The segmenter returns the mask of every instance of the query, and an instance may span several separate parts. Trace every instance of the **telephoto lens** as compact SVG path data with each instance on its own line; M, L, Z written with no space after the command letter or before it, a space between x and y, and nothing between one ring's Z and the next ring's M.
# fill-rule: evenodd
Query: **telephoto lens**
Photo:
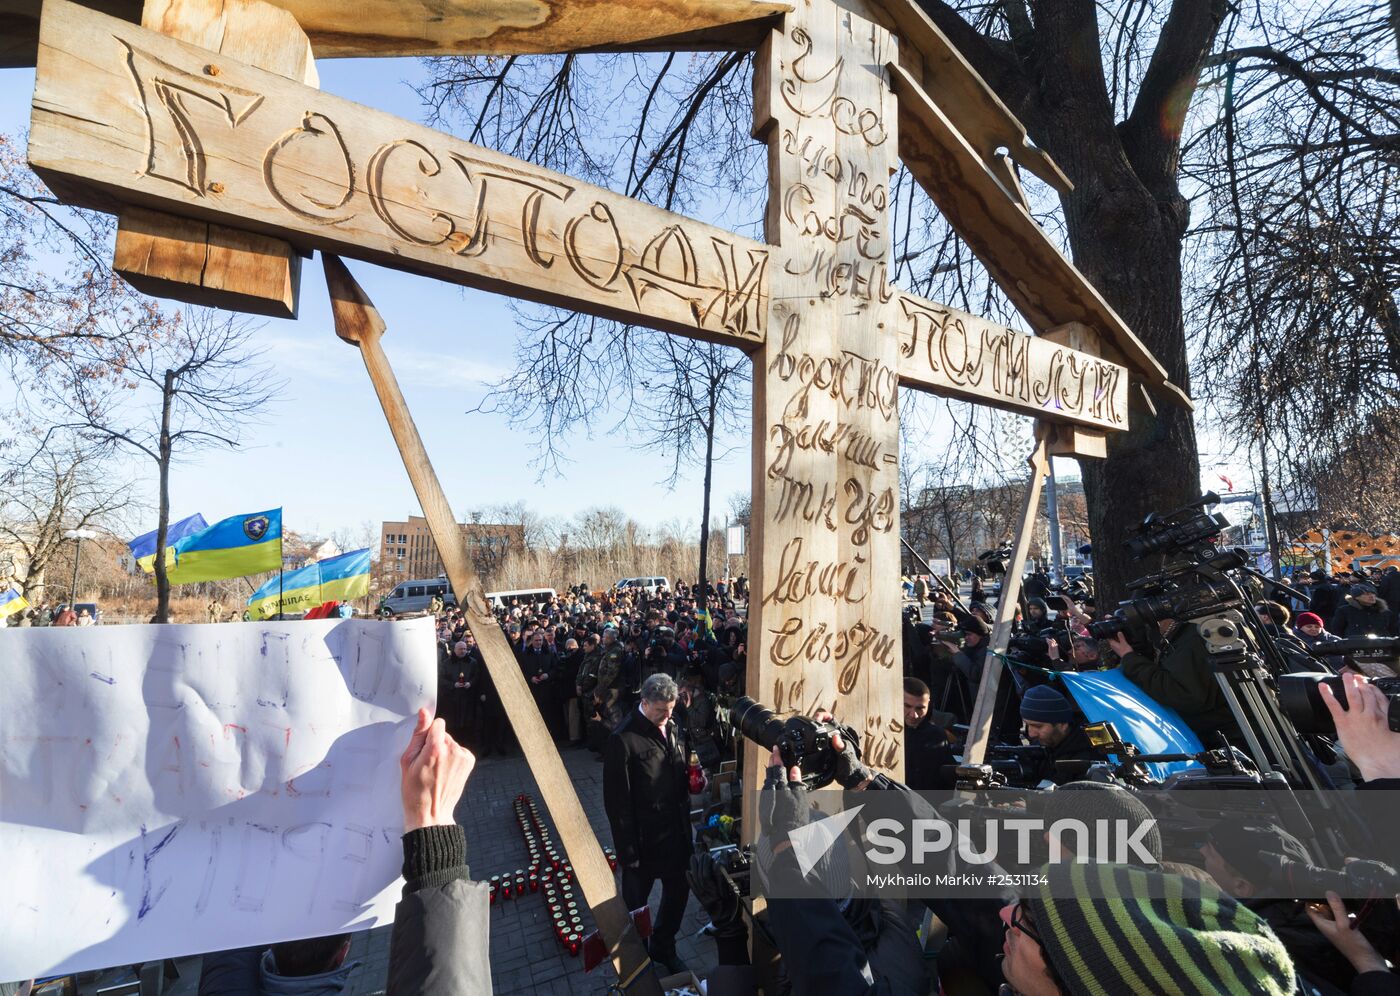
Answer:
M784 731L784 724L774 716L773 711L750 697L744 696L735 700L730 709L730 723L745 737L770 750L778 745Z

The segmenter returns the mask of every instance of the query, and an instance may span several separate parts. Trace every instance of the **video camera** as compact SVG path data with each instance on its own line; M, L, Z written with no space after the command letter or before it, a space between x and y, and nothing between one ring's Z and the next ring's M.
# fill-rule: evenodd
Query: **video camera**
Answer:
M785 766L789 768L796 766L802 768L802 780L808 789L822 788L834 780L836 762L841 753L832 745L832 736L837 735L859 755L859 737L852 728L830 721L820 722L803 716L793 716L784 721L776 718L773 711L750 697L744 696L735 700L729 711L731 725L745 737L767 749L777 748Z
M1207 513L1203 508L1220 502L1218 494L1209 492L1195 500L1166 514L1150 513L1137 529L1137 535L1126 540L1123 545L1132 558L1140 560L1159 553L1169 557L1189 550L1202 543L1214 553L1214 541L1230 524L1221 513Z
M978 553L978 561L991 576L1000 576L1006 574L1006 565L1012 556L1012 547L1008 544L1004 544L998 547Z
M1339 675L1321 671L1280 674L1277 679L1280 707L1300 733L1336 737L1335 723L1321 696L1321 685L1330 686L1336 699L1344 708L1348 707L1344 685ZM1384 664L1394 671L1396 662L1400 660L1400 638L1365 637L1331 642L1310 648L1314 656L1346 656L1348 663L1354 665L1359 661ZM1370 683L1386 695L1389 701L1387 720L1390 731L1400 733L1400 677L1368 679Z

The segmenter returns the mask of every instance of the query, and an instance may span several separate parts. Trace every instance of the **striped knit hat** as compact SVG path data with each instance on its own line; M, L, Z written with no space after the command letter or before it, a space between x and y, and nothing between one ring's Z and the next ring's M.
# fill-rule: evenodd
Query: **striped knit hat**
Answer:
M1208 883L1120 864L1047 864L1039 892L1025 899L1057 975L1072 996L1122 996L1126 993L1165 993L1199 996L1262 994L1281 996L1295 992L1294 969L1284 946L1260 917Z

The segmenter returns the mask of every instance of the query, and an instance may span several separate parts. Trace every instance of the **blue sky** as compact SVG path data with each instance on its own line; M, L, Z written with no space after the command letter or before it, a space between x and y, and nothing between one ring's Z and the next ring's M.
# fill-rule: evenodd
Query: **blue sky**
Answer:
M513 430L502 416L466 413L483 396L483 383L507 373L514 363L515 319L505 298L354 261L346 261L389 325L384 344L455 511L522 500L544 515L566 517L590 505L616 505L646 525L700 520L701 468L668 491L660 485L671 465L665 456L635 449L623 435L610 433L614 419L599 418L593 438L577 437L570 447L576 458L559 477L540 478L531 464L535 443L527 432ZM210 521L243 511L282 505L288 529L325 533L371 521L399 519L420 511L356 350L334 337L319 257L304 264L298 321L268 320L258 336L288 383L284 399L241 451L201 453L172 474L172 518L199 511ZM422 120L421 104L409 85L421 76L417 59L320 60L321 89L414 120ZM0 70L0 130L13 135L27 130L33 70ZM716 514L722 515L731 494L749 490L748 446L744 443L716 467L714 490ZM468 440L478 453L470 465L463 444ZM147 490L154 508L154 482Z

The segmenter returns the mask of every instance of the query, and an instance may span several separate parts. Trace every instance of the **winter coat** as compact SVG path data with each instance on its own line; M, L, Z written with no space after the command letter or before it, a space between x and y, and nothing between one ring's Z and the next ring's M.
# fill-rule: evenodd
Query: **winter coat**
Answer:
M1316 636L1311 637L1299 628L1294 628L1293 636L1314 652L1323 649L1327 644L1339 642L1340 638L1324 629ZM1344 662L1344 655L1328 655L1317 662L1320 668L1324 661L1335 670L1340 669Z
M1224 733L1232 744L1242 744L1243 740L1237 724L1227 704L1211 665L1203 639L1194 624L1183 624L1176 628L1158 650L1155 660L1135 651L1128 654L1121 661L1122 672L1157 702L1177 711L1187 725L1212 747L1216 731Z
M334 996L348 989L351 976L359 966L360 962L346 962L336 969L311 976L290 977L279 974L271 951L263 945L211 953L203 955L197 996Z
M1334 582L1326 581L1320 583L1313 589L1311 598L1307 609L1326 621L1331 619L1341 604L1345 592L1342 586Z
M465 831L456 825L448 827L427 827L404 835L404 894L396 908L391 937L386 996L474 996L491 993L489 890L486 883L472 881L465 860Z
M688 757L677 722L673 719L667 722L665 735L637 709L631 709L614 730L604 748L603 787L604 807L609 821L618 858L625 867L637 862L643 875L666 875L687 870L692 848L688 779Z
M1326 629L1342 639L1368 635L1397 636L1395 617L1386 600L1378 598L1371 606L1364 606L1352 596L1348 595L1332 617Z

